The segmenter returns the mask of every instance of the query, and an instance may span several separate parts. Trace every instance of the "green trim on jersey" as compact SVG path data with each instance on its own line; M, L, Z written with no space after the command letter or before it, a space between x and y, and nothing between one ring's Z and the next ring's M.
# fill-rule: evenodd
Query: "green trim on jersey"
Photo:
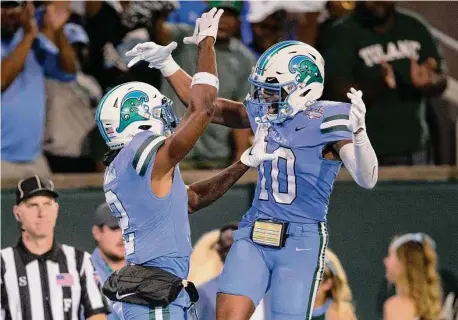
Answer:
M321 281L321 278L325 268L325 259L326 249L328 241L328 234L326 224L325 222L319 222L319 232L320 240L319 253L317 265L312 279L313 283L312 283L309 295L309 299L307 307L306 318L305 320L310 320L312 316L313 311L313 307L319 285Z
M350 132L348 128L349 120L349 115L347 114L337 114L324 118L321 124L320 125L320 132L323 134L339 131Z
M346 125L336 125L338 126L334 126L324 129L322 129L320 130L322 134L324 134L332 132L339 131L350 132L350 131Z
M157 307L153 309L150 309L149 316L149 320L170 320L170 315L169 306L168 306L164 308L162 307Z
M152 158L157 149L162 146L166 138L160 135L152 135L145 140L140 146L136 152L132 163L133 167L142 178L145 174Z
M349 115L347 114L338 114L336 115L332 115L334 116L327 117L323 119L322 123L328 122L334 120L344 119L345 120L349 120Z

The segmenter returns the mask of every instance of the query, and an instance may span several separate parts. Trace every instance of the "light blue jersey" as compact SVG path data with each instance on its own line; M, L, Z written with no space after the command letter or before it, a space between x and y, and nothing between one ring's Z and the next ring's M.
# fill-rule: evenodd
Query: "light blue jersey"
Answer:
M144 131L137 134L129 144L123 148L106 170L104 181L104 189L107 203L118 220L123 233L127 263L159 267L185 279L189 271L189 259L192 249L190 239L190 229L188 217L188 200L186 187L182 179L178 166L174 170L172 187L168 195L162 198L157 197L151 190L151 174L157 150L164 142L164 137L156 135L149 131Z
M352 139L352 134L347 127L351 105L347 103L324 101L317 101L304 111L281 123L271 125L268 136L267 152L277 154L279 159L272 161L266 161L258 169L258 179L255 196L252 204L253 208L247 214L245 218L251 221L264 217L255 212L259 211L270 218L297 223L306 223L312 221L325 221L333 185L342 163L341 161L327 160L322 157L322 151L328 144L339 141ZM250 104L246 100L245 105L248 111L252 128L255 133L257 127Z

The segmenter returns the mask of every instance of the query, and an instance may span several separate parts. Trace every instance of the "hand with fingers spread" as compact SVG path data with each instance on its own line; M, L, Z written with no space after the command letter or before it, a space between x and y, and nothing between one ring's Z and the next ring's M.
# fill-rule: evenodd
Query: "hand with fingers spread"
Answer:
M265 161L272 161L276 159L278 155L270 154L266 153L267 142L265 141L266 135L267 137L269 125L264 123L263 124L259 124L255 135L253 145L242 154L240 161L247 166L255 168L257 167Z
M203 13L201 17L197 19L193 35L190 37L185 37L182 41L186 44L193 44L198 45L201 41L207 37L213 37L216 42L219 21L224 11L224 10L220 9L212 8L209 12Z
M360 129L366 130L365 118L366 110L365 104L362 99L362 95L363 95L362 91L351 88L349 93L347 93L347 97L351 100L351 108L348 129L354 133L358 133L356 132Z
M131 50L126 53L126 56L133 57L133 58L128 64L129 68L138 62L143 60L149 63L148 68L154 68L160 70L165 77L167 77L171 75L180 69L179 65L175 62L171 54L173 50L177 47L177 42L172 42L166 46L162 46L157 44L153 42L146 42L137 45Z

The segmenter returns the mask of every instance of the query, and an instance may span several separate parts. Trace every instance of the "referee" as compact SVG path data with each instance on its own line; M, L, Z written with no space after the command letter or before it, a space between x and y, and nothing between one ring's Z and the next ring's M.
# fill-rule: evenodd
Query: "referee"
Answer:
M37 175L19 181L16 192L16 204L13 210L21 230L21 236L17 245L13 247L9 247L1 250L1 318L7 320L79 320L79 316L82 309L85 318L93 320L106 319L106 315L109 311L107 300L101 293L100 285L88 253L63 244L59 244L54 238L54 232L59 206L55 199L59 196L55 191L52 181L41 179Z

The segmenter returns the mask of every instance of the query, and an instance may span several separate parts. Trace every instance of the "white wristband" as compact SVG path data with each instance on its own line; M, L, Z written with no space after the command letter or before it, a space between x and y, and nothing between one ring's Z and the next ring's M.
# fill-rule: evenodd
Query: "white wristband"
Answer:
M210 73L204 72L199 72L194 75L192 79L191 87L197 84L206 84L215 87L218 92L219 88L219 79L214 75Z
M166 62L164 67L161 69L160 70L163 76L165 77L169 77L180 69L181 69L180 67L170 55L170 60Z

